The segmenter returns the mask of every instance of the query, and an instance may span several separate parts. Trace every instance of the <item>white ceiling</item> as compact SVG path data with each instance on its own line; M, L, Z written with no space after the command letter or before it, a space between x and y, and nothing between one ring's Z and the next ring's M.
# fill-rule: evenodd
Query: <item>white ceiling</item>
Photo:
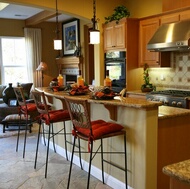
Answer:
M23 6L11 4L10 3L7 7L0 11L0 18L13 19L21 20L25 20L45 10L37 8ZM63 22L64 21L72 18L71 16L65 15L61 14L63 15L59 15L58 20L59 22ZM56 18L55 17L48 20L47 21L51 22L55 22L56 20Z

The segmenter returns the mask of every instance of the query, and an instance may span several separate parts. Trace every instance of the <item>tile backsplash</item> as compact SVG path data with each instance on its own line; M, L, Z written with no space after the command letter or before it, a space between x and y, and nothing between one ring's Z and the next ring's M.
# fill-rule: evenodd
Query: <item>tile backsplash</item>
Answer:
M155 87L156 85L156 90L171 89L177 89L190 90L190 52L172 52L171 55L171 67L169 68L151 68L149 69L150 81Z

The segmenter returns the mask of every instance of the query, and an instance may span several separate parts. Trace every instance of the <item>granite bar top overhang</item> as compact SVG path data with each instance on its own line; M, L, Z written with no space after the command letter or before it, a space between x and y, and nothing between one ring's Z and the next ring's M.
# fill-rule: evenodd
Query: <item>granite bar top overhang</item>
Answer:
M156 109L163 104L161 102L147 101L146 99L142 99L132 98L122 97L117 99L109 100L97 100L91 99L89 95L81 95L79 96L73 96L76 98L83 98L87 99L89 103L94 103L110 105L119 106L123 106L133 108L150 109ZM36 88L36 90L41 91L42 91L47 95L58 98L63 99L64 99L64 97L69 95L68 92L63 91L53 92L50 88L46 87Z
M74 98L83 98L87 99L89 103L95 103L107 105L118 106L123 106L131 108L142 109L150 110L154 109L158 109L158 119L165 119L174 117L190 115L190 110L188 109L179 108L173 107L163 106L161 102L153 101L148 101L145 99L132 98L124 97L122 98L118 97L117 100L97 100L91 99L89 95L83 95L79 96L74 96ZM42 88L36 88L36 90L40 91L44 91L46 95L47 95L60 99L64 99L64 97L69 95L68 92L62 91L54 92L48 87L44 87Z

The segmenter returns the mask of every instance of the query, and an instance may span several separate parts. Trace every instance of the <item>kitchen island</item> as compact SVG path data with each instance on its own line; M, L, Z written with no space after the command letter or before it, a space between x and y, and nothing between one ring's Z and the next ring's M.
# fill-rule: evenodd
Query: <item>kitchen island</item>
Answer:
M157 177L158 177L157 169L158 165L158 148L158 130L159 120L174 119L171 117L178 117L190 115L190 110L180 110L178 113L172 114L173 110L172 109L171 114L167 114L164 107L158 107L162 104L158 102L151 102L144 99L130 98L120 98L116 100L94 100L88 97L90 95L85 95L83 96L75 96L72 98L83 98L87 99L90 105L91 120L99 119L103 119L107 121L112 121L121 124L125 127L127 134L127 140L128 184L131 188L140 189L156 189L159 181ZM106 167L106 183L114 188L124 188L124 175L121 171L114 168ZM64 96L69 94L61 91L57 92L54 92L47 88L37 88L37 90L46 92L44 93L49 96L50 103L57 109L62 107L62 101L64 105ZM101 180L101 171L100 160L98 156L93 160L92 175L93 175ZM120 138L118 136L117 142L110 140L108 147L120 149L121 145L122 147ZM63 140L59 137L56 141L56 143L61 152L64 152L64 147ZM87 164L88 154L82 156L84 164ZM70 122L66 124L68 124L68 128L71 129L73 128ZM122 162L122 157L118 157L118 162ZM78 158L75 158L75 163L78 164ZM71 151L71 148L68 148L69 152ZM83 144L85 149L86 148L85 144Z

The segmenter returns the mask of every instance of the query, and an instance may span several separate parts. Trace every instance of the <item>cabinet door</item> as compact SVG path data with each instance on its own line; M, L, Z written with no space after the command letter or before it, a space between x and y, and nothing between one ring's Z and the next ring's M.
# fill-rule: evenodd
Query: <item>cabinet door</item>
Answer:
M149 41L155 32L158 28L160 24L159 23L159 18L154 18L156 19L150 19L142 20L140 21L139 40L139 66L141 67L146 63L151 67L159 67L159 53L157 52L151 52L147 50L147 45Z
M113 38L115 39L115 47L118 48L125 48L125 22L121 22L123 23L116 24L114 28L114 34Z
M114 38L113 40L114 33L113 35L114 30L113 32L114 28L113 25L106 25L104 28L104 49L107 50L114 48L113 47L113 45L114 41L113 43Z
M105 51L110 50L125 50L125 45L126 41L125 39L125 35L126 19L125 21L121 20L123 21L119 21L119 23L116 23L116 21L114 21L105 25L104 26L104 49Z

